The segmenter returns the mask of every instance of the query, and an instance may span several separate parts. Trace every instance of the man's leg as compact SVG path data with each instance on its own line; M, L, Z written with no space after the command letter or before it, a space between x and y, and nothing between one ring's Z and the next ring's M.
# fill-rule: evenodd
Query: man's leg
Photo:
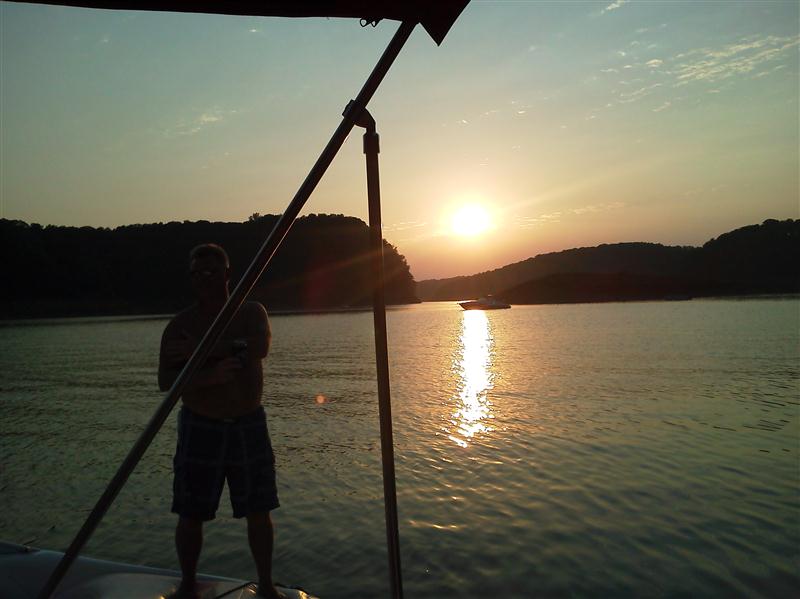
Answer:
M203 521L180 516L178 522L175 535L175 543L182 574L182 580L180 590L187 593L193 593L196 588L196 581L197 567L203 539Z
M259 595L273 599L282 597L275 588L272 581L272 560L274 531L269 511L247 514L248 539L259 577Z

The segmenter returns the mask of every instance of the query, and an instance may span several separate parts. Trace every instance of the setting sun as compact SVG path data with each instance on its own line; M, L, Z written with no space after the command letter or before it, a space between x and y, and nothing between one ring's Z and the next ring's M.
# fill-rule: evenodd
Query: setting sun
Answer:
M491 223L489 215L485 209L478 205L468 205L461 208L454 214L451 224L451 229L454 234L461 236L474 236L484 232L490 227Z

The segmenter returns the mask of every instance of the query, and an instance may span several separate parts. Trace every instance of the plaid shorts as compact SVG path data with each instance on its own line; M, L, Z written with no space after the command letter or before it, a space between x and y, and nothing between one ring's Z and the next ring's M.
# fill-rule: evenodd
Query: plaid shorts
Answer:
M177 450L173 461L174 471L172 512L188 518L206 521L215 518L225 479L228 483L234 518L242 518L248 514L269 511L279 507L276 484L274 456L267 428L265 411L261 408L251 414L228 420L215 420L198 415L183 407L179 413Z

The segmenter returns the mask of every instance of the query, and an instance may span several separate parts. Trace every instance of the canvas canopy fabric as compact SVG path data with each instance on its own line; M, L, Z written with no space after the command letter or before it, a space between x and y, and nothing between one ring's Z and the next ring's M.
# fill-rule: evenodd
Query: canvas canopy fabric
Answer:
M385 19L420 23L437 44L441 44L449 29L470 0L410 0L400 1L360 0L296 0L292 1L248 0L203 0L196 2L181 0L42 0L34 3L104 9L184 12L252 16L299 17L338 17L363 19L370 22L376 22Z

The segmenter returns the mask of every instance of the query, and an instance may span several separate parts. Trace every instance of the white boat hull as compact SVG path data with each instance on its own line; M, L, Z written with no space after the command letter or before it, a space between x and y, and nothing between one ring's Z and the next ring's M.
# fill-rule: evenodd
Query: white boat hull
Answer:
M101 560L78 556L52 598L57 599L162 599L175 592L180 582L180 572ZM59 552L40 550L18 545L0 542L0 599L35 599L63 555ZM201 599L213 599L224 595L225 599L255 599L256 585L242 580L210 576L198 576ZM317 599L301 590L278 587L290 599Z
M496 299L481 299L479 300L474 300L459 302L459 305L465 310L483 310L506 309L511 308L510 304L504 302Z

